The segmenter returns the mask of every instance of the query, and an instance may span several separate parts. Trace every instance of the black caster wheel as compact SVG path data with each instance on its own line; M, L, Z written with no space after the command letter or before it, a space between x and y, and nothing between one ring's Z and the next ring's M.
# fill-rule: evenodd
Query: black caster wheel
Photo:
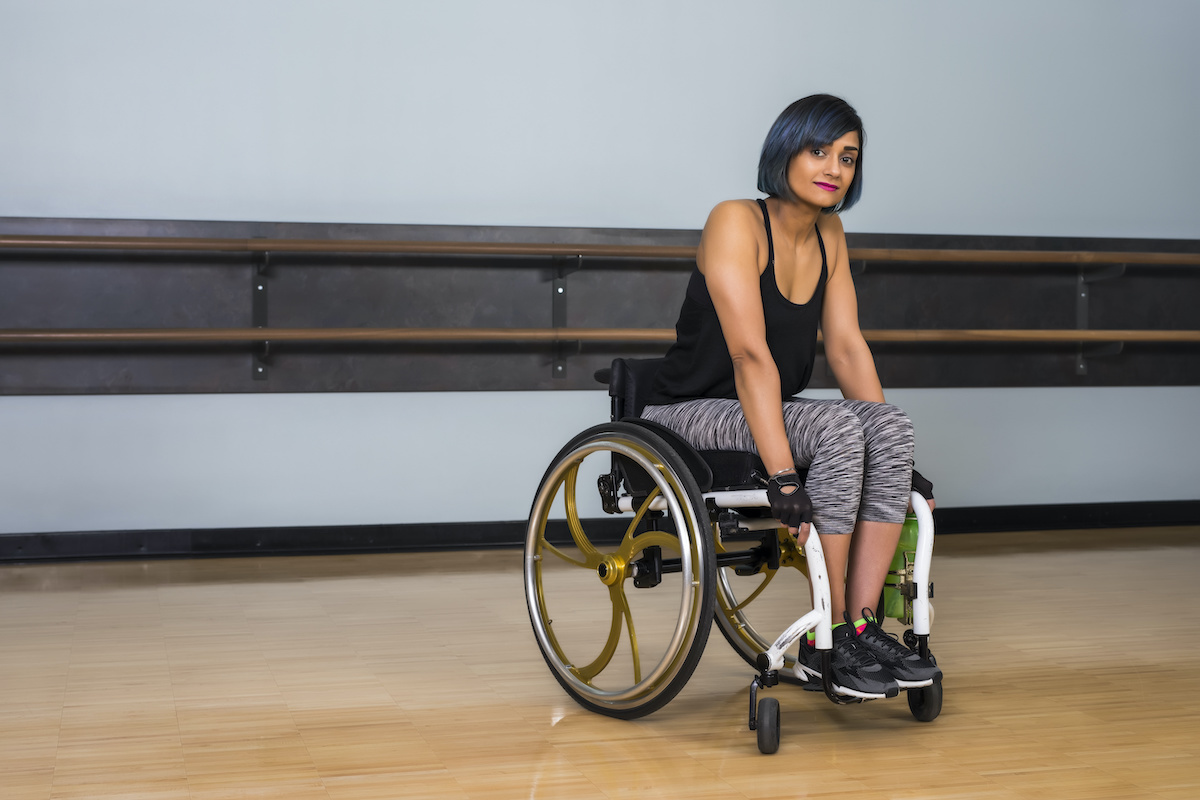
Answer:
M915 719L922 722L930 722L939 716L942 707L943 695L942 682L936 682L927 687L912 689L907 691L909 708Z
M758 702L756 730L758 747L763 754L774 754L778 750L780 742L780 710L779 701L775 698L763 698Z

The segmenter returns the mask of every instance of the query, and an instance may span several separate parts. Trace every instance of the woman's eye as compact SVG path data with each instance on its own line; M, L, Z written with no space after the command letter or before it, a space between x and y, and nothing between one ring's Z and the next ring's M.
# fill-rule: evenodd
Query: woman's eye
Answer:
M819 148L812 148L811 153L815 156L824 156L824 151Z

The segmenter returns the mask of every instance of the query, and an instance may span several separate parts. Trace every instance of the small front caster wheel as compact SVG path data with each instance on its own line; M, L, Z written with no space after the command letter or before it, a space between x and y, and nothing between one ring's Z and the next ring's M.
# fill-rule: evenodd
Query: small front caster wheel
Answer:
M758 702L756 728L758 748L763 754L772 754L778 751L780 740L780 710L779 701L775 698L763 698Z
M936 682L927 687L911 689L907 691L909 708L915 719L922 722L929 722L935 719L940 714L943 698L942 682Z

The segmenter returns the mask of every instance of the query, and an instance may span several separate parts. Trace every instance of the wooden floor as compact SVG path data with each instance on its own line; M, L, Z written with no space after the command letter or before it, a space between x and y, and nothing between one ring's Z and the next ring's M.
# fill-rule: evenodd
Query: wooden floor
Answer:
M0 567L0 798L666 798L1146 798L1200 799L1200 527L1089 532L944 536L937 545L934 645L946 674L944 713L929 725L913 721L903 699L842 707L787 685L771 691L783 707L783 744L777 756L761 756L744 722L750 672L716 632L693 679L670 706L640 721L619 721L583 711L556 685L536 648L525 610L519 552L90 563Z

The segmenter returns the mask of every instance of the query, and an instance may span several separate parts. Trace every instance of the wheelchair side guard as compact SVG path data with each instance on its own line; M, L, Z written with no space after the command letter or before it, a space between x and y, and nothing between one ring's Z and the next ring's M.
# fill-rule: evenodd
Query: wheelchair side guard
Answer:
M672 430L651 421L636 417L625 417L621 422L637 425L650 431L655 434L667 444L684 462L702 492L708 492L712 488L713 478L712 470L695 449L685 440Z

